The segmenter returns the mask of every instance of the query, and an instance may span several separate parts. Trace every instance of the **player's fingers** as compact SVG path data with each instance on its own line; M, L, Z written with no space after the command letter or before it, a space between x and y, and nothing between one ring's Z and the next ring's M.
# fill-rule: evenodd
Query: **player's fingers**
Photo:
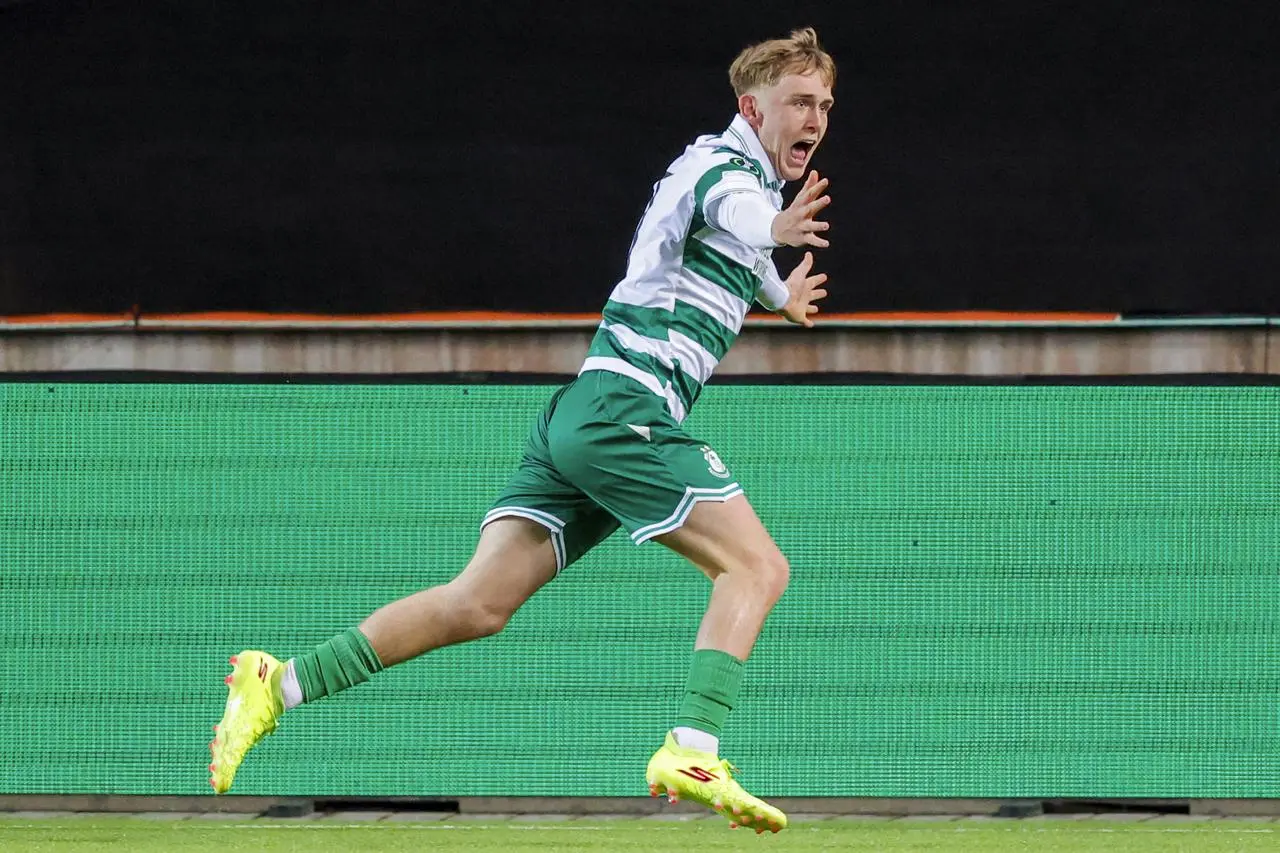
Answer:
M803 209L805 218L811 218L831 203L831 196L824 196L806 204Z
M821 273L816 275L807 277L804 282L813 289L821 286L827 281L828 277L826 273Z
M809 270L811 269L813 261L813 253L806 251L796 269L800 274L802 276L807 276Z
M801 192L797 194L797 200L804 204L810 203L815 199L823 195L828 185L828 180L824 178L810 185L806 185Z
M811 172L810 175L811 180L806 183L802 190L810 199L816 198L824 192L829 184L829 180L825 178L817 179L816 172Z
M808 315L819 313L820 310L818 306L813 305L809 305L806 309L806 314L810 314Z
M829 242L813 233L806 233L803 238L804 244L820 248L825 248L830 246Z
M827 296L827 290L819 288L812 291L809 297L811 301L818 301Z
M816 173L811 172L805 183L797 193L789 207L801 207L810 202L824 192L828 184L827 179L816 179Z
M799 223L797 227L804 232L828 231L830 227L830 222L821 220L806 219Z

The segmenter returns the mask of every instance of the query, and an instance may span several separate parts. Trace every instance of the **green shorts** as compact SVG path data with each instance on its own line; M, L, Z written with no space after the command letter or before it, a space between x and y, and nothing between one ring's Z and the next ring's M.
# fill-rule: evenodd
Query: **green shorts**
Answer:
M665 401L632 378L604 371L589 371L556 391L530 433L519 466L482 522L481 527L498 518L514 516L533 520L550 530L559 570L573 563L622 525L637 545L681 526L697 501L725 501L743 491L715 452L705 443L690 437L666 410Z

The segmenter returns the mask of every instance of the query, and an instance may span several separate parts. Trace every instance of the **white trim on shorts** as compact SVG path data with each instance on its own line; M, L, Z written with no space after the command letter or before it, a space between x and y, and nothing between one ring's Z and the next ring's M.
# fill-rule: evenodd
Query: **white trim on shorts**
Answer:
M544 511L520 506L502 506L491 509L484 517L480 525L481 530L491 522L504 517L518 517L533 521L544 527L549 531L556 562L556 573L558 574L565 568L566 553L563 532L566 522Z
M672 514L664 520L643 527L630 535L637 546L656 536L671 532L683 525L695 504L702 501L717 502L725 502L734 497L743 493L743 488L735 482L718 489L686 487L685 493Z

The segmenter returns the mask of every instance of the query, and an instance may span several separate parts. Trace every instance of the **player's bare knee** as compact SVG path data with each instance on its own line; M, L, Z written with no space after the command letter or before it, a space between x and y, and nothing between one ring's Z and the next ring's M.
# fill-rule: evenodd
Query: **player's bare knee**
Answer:
M451 599L450 615L454 630L464 640L478 639L499 633L507 624L514 612L504 601L486 595L485 591L458 579L447 585Z
M779 600L789 584L790 570L789 562L781 552L774 550L767 560L766 579L766 586L772 600Z
M471 623L477 638L495 635L503 630L510 620L512 613L505 609L482 605L476 608L471 618Z
M497 634L505 628L512 614L510 609L472 597L459 607L456 613L457 624L472 639L477 639Z
M775 548L762 550L752 554L747 560L745 568L754 581L759 592L772 603L781 598L789 582L790 569L788 561L782 553Z

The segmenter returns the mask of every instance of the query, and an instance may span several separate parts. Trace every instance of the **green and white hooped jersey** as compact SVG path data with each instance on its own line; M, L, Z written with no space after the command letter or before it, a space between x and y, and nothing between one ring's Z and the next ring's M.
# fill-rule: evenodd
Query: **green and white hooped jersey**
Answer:
M729 193L746 192L763 195L774 210L781 210L781 185L753 130L739 114L722 135L698 137L668 168L667 174L655 184L652 198L639 224L629 254L626 276L614 287L580 373L602 369L632 377L666 400L668 410L677 422L682 421L738 335L747 312L765 282L780 283L769 250L756 249L708 223L707 210Z

